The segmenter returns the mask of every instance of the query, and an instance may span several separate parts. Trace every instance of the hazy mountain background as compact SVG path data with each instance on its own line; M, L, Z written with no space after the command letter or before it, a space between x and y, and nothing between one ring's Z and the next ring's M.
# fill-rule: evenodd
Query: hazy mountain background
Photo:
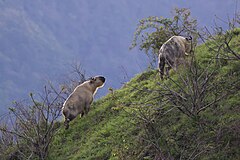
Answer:
M193 17L199 20L199 26L211 26L214 22L213 20L215 15L225 20L233 15L240 0L196 0L188 1L166 0L120 0L116 1L112 0L91 1L87 0L70 0L66 1L48 0L0 0L0 100L0 112L6 112L12 101L26 99L28 96L29 92L40 92L47 80L58 82L64 80L64 76L70 71L70 65L80 61L88 76L99 75L103 75L107 77L107 81L106 85L103 89L99 90L98 97L107 93L107 87L120 88L122 82L128 81L134 75L146 69L148 59L136 49L128 51L135 29L139 20L149 16L156 16L171 17L171 11L176 7L183 7L190 8Z

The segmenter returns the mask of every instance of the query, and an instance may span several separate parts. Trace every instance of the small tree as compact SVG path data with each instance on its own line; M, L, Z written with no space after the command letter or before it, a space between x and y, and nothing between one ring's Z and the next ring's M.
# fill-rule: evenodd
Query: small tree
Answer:
M227 26L226 28L228 29L225 29L221 26L218 25L216 21L215 25L211 31L206 27L204 28L202 34L201 32L201 36L199 33L200 38L205 42L206 40L211 42L211 45L207 45L209 49L213 54L217 60L240 60L240 54L238 48L240 44L240 42L238 41L234 41L233 37L238 36L240 35L240 28L239 30L240 24L240 14L236 12L234 16L231 20L229 17L228 21L225 21L219 18L217 18L217 20L222 22Z
M30 94L30 103L18 102L14 102L12 107L9 110L9 114L2 117L5 123L1 124L0 129L0 159L46 159L48 155L49 150L53 137L58 130L60 126L59 119L61 115L61 110L63 103L68 95L72 92L75 87L86 80L85 76L85 72L81 67L80 63L76 63L76 64L72 66L73 70L71 73L70 77L67 76L68 81L62 84L60 88L56 88L50 83L46 86L44 88L43 92L37 96L31 93Z
M178 72L174 72L169 79L162 81L156 80L156 87L161 89L150 90L144 89L140 92L146 92L146 94L152 94L151 100L131 105L135 107L134 115L138 118L140 127L144 129L144 134L141 135L141 145L147 147L143 147L143 155L147 155L154 159L197 159L207 153L218 152L229 143L228 138L224 133L228 133L224 129L225 126L221 124L221 118L217 114L228 110L223 108L221 101L232 96L237 94L239 91L240 82L236 75L239 75L239 70L237 70L238 63L233 66L222 69L215 60L217 59L226 60L227 64L231 60L239 60L239 41L235 38L240 34L239 29L235 27L239 24L239 16L236 15L232 21L229 21L229 30L224 31L222 27L216 26L213 34L206 28L201 33L197 31L195 20L188 22L190 12L185 13L186 9L175 10L176 16L173 20L169 19L155 17L151 17L141 20L135 33L132 47L139 46L140 50L145 50L148 55L152 56L152 60L156 59L159 49L164 42L173 35L184 35L193 34L196 42L198 37L203 41L208 48L207 57L200 64L194 52L188 59L189 63L179 67ZM240 129L232 128L228 126L234 136L238 134ZM225 70L230 68L232 69L226 74L221 73ZM168 127L163 128L162 124L166 125L169 123ZM195 140L189 144L189 139ZM149 103L154 99L159 101L152 101L155 103ZM223 141L218 141L220 136ZM168 117L172 117L170 122ZM179 122L181 119L185 123ZM237 110L235 106L234 110Z
M137 95L144 97L143 95L152 95L145 99L139 102L132 102L131 107L135 112L129 112L130 116L136 118L136 125L144 131L139 138L142 149L143 150L139 157L150 157L153 159L199 159L199 157L204 157L204 153L218 152L222 152L222 147L228 144L227 137L224 132L226 132L221 122L221 117L227 115L223 111L230 111L224 109L222 102L232 96L237 94L239 91L240 82L236 75L240 75L236 67L231 69L233 73L224 74L218 74L222 71L220 67L214 63L214 59L209 59L209 61L204 64L199 64L195 57L193 55L189 65L181 68L171 76L168 80L161 81L150 79L154 81L145 84L153 83L157 85L153 89L149 89L145 86L133 87L133 91L138 93ZM148 73L144 73L139 79L148 79L149 77ZM236 134L240 131L238 130L231 129L232 134ZM220 141L215 140L220 136L225 137ZM237 106L232 108L236 110ZM150 71L154 73L158 72ZM233 74L236 76L231 76ZM220 113L223 115L218 115Z
M165 43L170 37L175 35L190 36L194 37L194 42L196 43L198 33L197 28L197 20L191 18L191 13L189 9L184 8L180 9L176 8L174 11L172 19L161 17L153 16L140 20L136 30L134 34L134 36L130 49L135 48L133 47L139 46L139 49L145 51L145 54L149 57L150 61L150 65L153 67L155 66L157 59L159 50L163 43Z
M86 76L86 72L83 68L81 64L81 63L78 62L71 64L71 68L69 74L64 77L67 77L63 80L65 81L60 84L64 89L64 93L66 94L66 98L70 93L74 92L73 91L76 87L77 86L87 80Z
M19 159L31 159L38 156L38 159L46 159L48 152L49 146L52 141L54 135L59 127L57 121L61 114L61 109L63 101L62 94L62 90L56 91L51 84L49 88L45 86L43 94L39 96L40 100L35 99L32 93L30 96L32 104L28 105L18 102L14 102L13 107L9 108L10 111L8 116L9 118L7 123L9 127L0 127L1 134L4 135L12 136L11 142L15 148L15 151L11 152L9 159L16 157Z

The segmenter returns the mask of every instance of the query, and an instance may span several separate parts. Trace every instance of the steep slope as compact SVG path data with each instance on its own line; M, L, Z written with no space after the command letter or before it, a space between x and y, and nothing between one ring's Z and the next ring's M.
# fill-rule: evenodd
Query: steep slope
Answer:
M88 115L82 118L78 118L72 122L69 130L60 129L51 146L49 159L85 159L89 160L118 159L154 159L163 158L168 159L172 158L177 159L236 159L240 158L239 146L240 124L240 112L239 108L240 104L239 98L240 92L240 61L226 61L217 63L216 61L212 60L213 56L209 49L204 45L200 45L196 51L196 59L188 58L191 63L190 67L180 68L177 73L172 71L170 74L171 78L163 81L160 81L157 71L148 71L138 75L120 89L116 90L109 89L109 94L103 98L94 103ZM239 42L239 36L237 36L234 42Z
M135 150L129 149L135 146L137 140L135 137L139 134L139 129L135 125L135 119L128 113L127 108L123 110L123 107L127 106L131 104L131 97L134 97L134 94L129 95L131 88L126 87L108 94L107 96L101 99L94 103L88 116L82 118L79 118L71 124L70 129L66 131L61 129L55 139L51 153L50 159L54 159L58 157L57 159L107 159L110 157L118 157L123 153L120 153L124 151L134 152L130 154L134 154Z
M60 81L61 75L69 71L70 64L76 61L82 63L89 76L100 74L108 75L110 80L108 86L119 87L123 77L122 70L123 66L131 77L140 70L139 66L146 64L142 56L133 50L130 52L136 54L129 54L128 48L137 23L142 18L151 15L160 15L168 18L171 14L170 10L178 6L192 9L194 17L198 17L201 25L206 26L211 24L215 15L223 19L227 19L228 15L232 15L235 9L236 4L235 0L224 1L216 0L209 2L209 0L193 1L187 3L180 1L158 1L160 0L144 1L137 3L134 1L124 0L118 1L106 0L100 1L78 0L64 1L60 2L56 0L51 1L33 0L22 1L16 0L0 0L0 95L1 103L0 112L6 112L12 100L20 100L25 99L29 92L37 92L42 90L45 80ZM108 91L103 89L98 93L105 93ZM97 66L96 64L96 58L98 61ZM204 12L201 11L204 7Z

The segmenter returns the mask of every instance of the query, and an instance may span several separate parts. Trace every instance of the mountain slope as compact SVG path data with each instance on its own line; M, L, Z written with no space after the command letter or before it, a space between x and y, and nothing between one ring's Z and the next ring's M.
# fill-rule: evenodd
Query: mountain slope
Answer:
M209 2L208 0L194 1L187 3L180 1L161 1L157 0L136 2L126 0L116 1L108 0L98 1L78 0L64 1L60 2L56 0L51 1L33 0L22 1L16 0L9 1L5 0L0 0L0 94L1 104L0 111L5 113L13 100L20 101L26 98L29 92L40 92L46 80L61 82L62 74L68 73L73 62L80 62L86 71L88 77L101 74L107 76L109 80L107 85L118 88L121 82L127 80L124 78L126 69L129 77L131 77L147 65L143 54L138 54L138 50L132 50L130 55L128 49L137 23L141 19L150 15L157 15L170 18L172 9L176 7L187 8L191 8L194 17L198 17L200 24L204 26L208 26L212 24L215 15L225 20L234 13L236 4L235 0L223 1L225 0L216 0ZM104 96L107 91L104 87L99 93ZM96 66L96 60L98 61Z
M163 158L168 159L172 158L177 159L230 159L234 160L240 157L239 147L240 123L239 97L240 79L240 65L239 61L226 61L219 63L212 61L213 56L209 49L204 44L196 48L196 59L188 59L191 63L190 67L181 67L177 73L171 71L170 75L170 79L160 80L157 71L148 71L138 75L120 89L116 90L109 89L109 94L94 103L88 115L82 118L78 118L71 123L69 131L61 128L55 137L49 153L49 159L85 159L89 160L102 159L159 159ZM236 36L234 42L239 42L239 36Z

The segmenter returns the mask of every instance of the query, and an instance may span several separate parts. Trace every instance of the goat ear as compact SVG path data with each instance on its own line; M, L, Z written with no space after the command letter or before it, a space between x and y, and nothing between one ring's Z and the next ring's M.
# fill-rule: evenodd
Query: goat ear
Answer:
M184 38L188 41L191 41L192 39L192 37L191 36Z
M96 81L96 78L92 77L90 79L90 83L94 83L92 82Z

